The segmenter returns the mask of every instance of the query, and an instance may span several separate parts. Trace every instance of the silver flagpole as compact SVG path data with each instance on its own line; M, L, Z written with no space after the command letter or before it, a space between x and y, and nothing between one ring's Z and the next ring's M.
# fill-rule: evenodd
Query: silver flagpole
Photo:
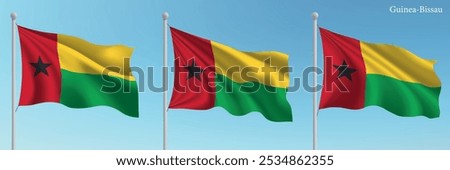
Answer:
M163 150L167 150L167 108L168 110L167 103L167 93L168 75L167 56L167 20L169 16L168 12L164 12L162 16L163 18L163 66Z
M14 105L15 101L15 34L16 22L17 14L13 12L10 16L12 21L12 64L11 70L12 74L11 83L11 103L12 123L11 149L14 150L15 150L15 103Z
M317 148L317 28L317 22L319 15L317 12L313 12L312 14L313 20L313 65L314 69L313 86L313 150L316 150Z

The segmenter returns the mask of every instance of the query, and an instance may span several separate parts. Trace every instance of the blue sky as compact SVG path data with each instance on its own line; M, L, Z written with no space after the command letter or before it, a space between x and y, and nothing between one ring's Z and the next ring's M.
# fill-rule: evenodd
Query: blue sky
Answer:
M289 63L294 69L290 76L305 79L301 72L312 64L312 25L311 12L320 12L319 25L336 32L369 42L394 44L403 47L424 58L438 60L435 69L442 82L440 101L441 117L436 119L421 117L405 118L396 116L378 107L370 107L356 111L337 108L320 110L318 127L319 149L450 149L450 92L445 86L450 83L448 74L450 29L450 3L443 0L437 1L416 0L397 2L387 0L373 1L350 0L346 1L320 0L286 1L264 0L219 0L215 1L199 0L184 1L166 0L115 0L80 0L76 1L64 0L27 1L23 0L0 0L0 58L0 76L3 80L0 94L0 149L10 149L11 123L10 97L11 89L11 29L10 12L18 12L18 24L34 29L77 36L97 44L124 44L134 48L131 66L144 68L155 67L154 73L145 73L145 85L151 84L161 87L162 43L162 13L167 10L170 14L169 24L185 31L232 46L243 51L277 50L289 54ZM19 108L16 115L17 149L162 149L162 93L155 93L146 88L145 92L140 93L140 119L128 117L111 108L101 107L82 109L71 109L59 104L47 103ZM293 110L294 121L289 123L276 123L268 121L259 113L251 113L245 116L236 117L219 108L204 111L182 110L170 110L168 114L168 149L312 149L312 93L301 89L287 96ZM444 8L444 14L391 14L389 6L417 7L421 5ZM16 84L16 95L18 100L20 92L20 49L17 47ZM172 43L169 36L169 65L173 65ZM322 67L322 47L319 39L319 66ZM172 86L173 74L169 74L169 90Z

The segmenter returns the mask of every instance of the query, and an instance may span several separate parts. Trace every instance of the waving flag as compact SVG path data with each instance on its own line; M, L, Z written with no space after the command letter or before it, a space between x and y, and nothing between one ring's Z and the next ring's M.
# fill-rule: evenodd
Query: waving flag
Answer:
M290 105L286 98L286 94L289 83L288 66L288 55L276 51L258 52L243 52L219 43L189 34L171 27L171 31L175 54L175 73L174 88L169 108L177 108L203 110L215 107L222 107L233 115L240 116L247 114L254 111L259 112L267 119L275 122L286 121L292 121L292 114Z
M325 67L324 83L321 96L320 109L331 107L341 107L351 109L360 109L365 107L374 105L379 106L399 116L409 117L416 116L425 116L429 118L434 118L439 117L440 112L439 107L439 96L441 88L441 84L439 79L433 69L434 61L421 58L405 49L393 45L369 43L361 41L332 32L323 28L320 28L325 59L324 67Z
M22 85L19 105L23 106L46 102L57 102L72 108L84 108L103 105L114 108L129 116L138 117L138 95L136 82L130 71L129 61L133 50L130 48L122 45L110 46L101 46L93 44L73 36L41 32L18 26L22 53Z

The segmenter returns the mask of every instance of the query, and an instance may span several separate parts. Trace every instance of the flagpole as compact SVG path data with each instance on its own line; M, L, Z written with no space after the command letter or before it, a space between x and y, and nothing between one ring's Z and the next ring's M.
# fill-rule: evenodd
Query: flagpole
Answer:
M14 105L15 99L15 30L17 14L14 12L10 15L12 22L12 65L11 70L12 74L11 85L11 103L12 123L11 150L15 150L15 103Z
M317 22L319 15L317 12L313 12L312 14L313 20L313 66L314 70L313 85L313 150L316 150L317 148Z
M167 107L167 93L168 75L167 56L167 20L169 16L168 12L164 12L162 16L163 18L163 150L167 150Z

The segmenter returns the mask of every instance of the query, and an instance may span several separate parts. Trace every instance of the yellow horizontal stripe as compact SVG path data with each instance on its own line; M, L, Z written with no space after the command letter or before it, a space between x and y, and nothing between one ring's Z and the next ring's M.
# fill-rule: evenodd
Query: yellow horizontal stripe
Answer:
M90 74L103 74L128 80L135 81L135 78L132 76L129 64L133 49L123 45L107 46L102 46L93 44L79 38L71 36L58 34L58 39L57 46L61 69L64 69L72 72Z
M377 74L387 76L404 81L414 83L419 83L429 87L440 87L441 84L439 79L435 73L433 67L436 61L427 60L419 57L405 49L396 46L384 44L374 44L372 43L360 42L362 54L365 64L367 74Z
M288 55L283 53L274 51L260 52L243 52L219 43L211 41L212 49L214 55L216 70L215 72L226 76L230 79L238 83L251 82L256 82L273 87L286 88L289 86L288 59Z

